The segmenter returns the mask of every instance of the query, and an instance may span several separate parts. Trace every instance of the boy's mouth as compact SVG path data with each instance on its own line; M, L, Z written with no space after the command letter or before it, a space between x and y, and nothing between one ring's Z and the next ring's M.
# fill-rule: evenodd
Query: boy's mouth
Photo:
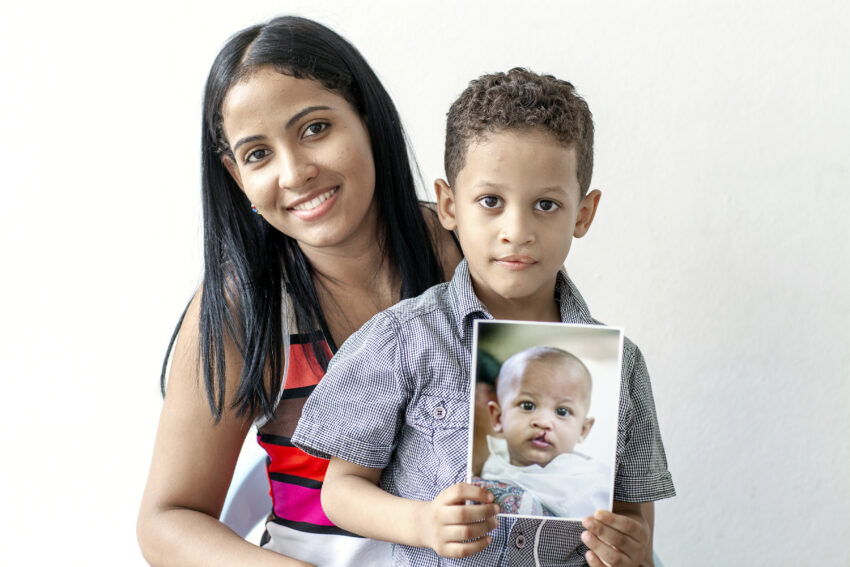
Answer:
M496 263L508 269L515 270L522 270L531 267L538 262L535 258L525 255L510 255L501 257L495 259Z
M547 440L545 432L531 439L531 443L534 447L542 449L548 449L552 444Z

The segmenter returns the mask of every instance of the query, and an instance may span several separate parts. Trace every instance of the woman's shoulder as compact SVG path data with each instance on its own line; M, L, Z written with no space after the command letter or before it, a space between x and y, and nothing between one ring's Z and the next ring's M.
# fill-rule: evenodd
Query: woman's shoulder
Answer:
M435 202L420 201L420 205L436 255L442 267L444 281L450 280L457 266L463 258L461 248L456 236L453 232L445 229L440 222Z

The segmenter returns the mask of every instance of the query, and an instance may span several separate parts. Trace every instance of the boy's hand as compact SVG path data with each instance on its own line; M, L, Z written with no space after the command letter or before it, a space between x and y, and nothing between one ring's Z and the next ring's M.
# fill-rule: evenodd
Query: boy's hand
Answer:
M644 558L650 535L648 524L639 514L633 515L616 514L608 511L599 510L591 517L587 517L581 522L586 531L581 534L581 540L590 550L584 555L590 567L615 567L638 566Z
M498 505L492 503L493 495L481 487L466 483L458 483L446 489L427 505L424 521L423 536L426 545L442 556L453 558L465 557L483 550L491 543L491 537L485 534L499 526L496 515L499 511ZM466 504L467 501L480 502L477 504Z

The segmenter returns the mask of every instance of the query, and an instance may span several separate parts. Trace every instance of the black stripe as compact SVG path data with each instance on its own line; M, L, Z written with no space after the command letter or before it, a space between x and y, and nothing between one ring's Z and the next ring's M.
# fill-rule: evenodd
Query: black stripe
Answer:
M299 531L310 533L348 536L351 537L360 538L362 537L344 530L336 526L318 525L304 522L300 522L284 519L273 515L270 521L277 524Z
M309 396L315 388L315 385L302 387L289 389L284 389L281 399L286 399L305 398Z
M321 331L317 330L316 331L305 333L298 333L290 334L290 344L309 344L320 341L326 341Z
M291 484L313 489L321 489L323 482L315 480L277 472L270 472L268 477L272 480L288 484Z
M287 437L281 436L265 433L261 433L259 437L262 442L275 445L287 447L295 447L291 442L291 438Z

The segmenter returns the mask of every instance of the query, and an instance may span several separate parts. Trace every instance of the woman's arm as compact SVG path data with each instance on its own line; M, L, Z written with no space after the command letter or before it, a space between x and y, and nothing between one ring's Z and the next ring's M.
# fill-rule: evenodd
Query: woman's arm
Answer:
M480 487L464 483L455 484L442 492L431 502L407 499L390 494L377 486L382 470L364 467L336 458L331 458L321 493L322 506L329 518L340 527L367 537L411 546L431 548L441 556L458 558L474 554L486 548L492 540L486 533L498 526L498 506L492 503L493 495ZM468 500L488 503L484 504L465 504Z
M276 567L294 566L303 567L307 564L258 547L247 542L218 520L243 442L252 424L251 416L237 417L227 400L219 423L214 422L207 400L197 361L200 291L190 304L178 336L158 428L150 470L137 522L137 535L143 555L152 566L211 566L250 565ZM234 392L239 379L241 357L231 339L225 343L227 394Z

